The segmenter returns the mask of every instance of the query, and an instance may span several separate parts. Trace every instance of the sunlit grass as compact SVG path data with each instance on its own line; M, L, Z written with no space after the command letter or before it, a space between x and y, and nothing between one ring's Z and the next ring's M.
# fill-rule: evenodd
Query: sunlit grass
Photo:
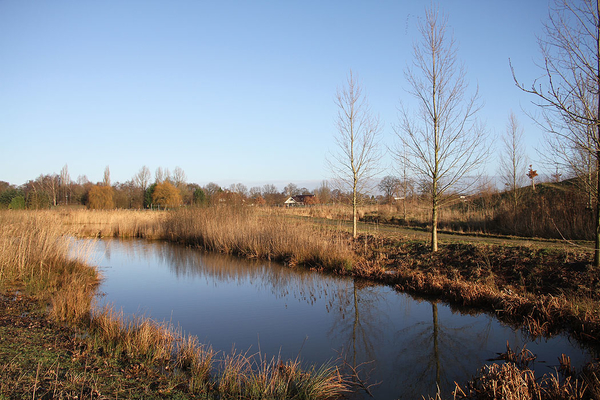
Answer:
M165 236L171 240L198 246L207 250L247 257L282 261L292 266L297 265L320 268L333 269L353 265L353 252L347 236L337 232L325 231L308 222L300 220L292 221L281 217L268 209L258 210L247 208L214 207L210 208L182 209L169 214L165 221Z
M18 288L36 296L40 301L50 303L51 312L58 321L78 322L87 315L98 279L97 271L80 260L72 257L71 252L72 245L71 232L62 225L56 216L48 213L26 212L0 212L0 285L3 289ZM80 259L86 255L79 254Z

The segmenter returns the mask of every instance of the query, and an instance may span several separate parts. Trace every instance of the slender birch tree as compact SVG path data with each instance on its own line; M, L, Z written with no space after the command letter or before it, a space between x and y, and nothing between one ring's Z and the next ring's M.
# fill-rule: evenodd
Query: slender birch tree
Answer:
M513 215L513 223L514 225L521 193L517 190L524 185L527 169L527 165L523 142L523 130L513 112L511 112L509 118L505 134L502 137L503 146L500 161L500 176L506 188L510 193Z
M544 28L545 36L538 40L543 61L539 66L543 73L542 78L535 80L529 88L519 81L511 64L516 85L523 91L535 96L533 103L539 107L543 117L539 123L548 133L557 156L572 166L577 166L578 160L584 160L584 170L588 177L594 176L595 180L591 179L586 180L594 202L595 244L594 265L600 268L600 186L600 176L597 172L600 165L600 0L554 0L549 12L549 16Z
M357 238L357 227L359 194L364 192L373 184L372 179L378 172L377 165L380 158L380 154L378 138L381 130L380 120L378 116L373 115L365 95L356 76L350 71L344 87L337 89L335 103L338 109L335 140L338 151L328 159L328 163L338 185L342 188L351 192L351 196L353 219L353 237Z
M476 181L472 176L485 160L488 154L485 129L476 121L476 114L481 108L477 89L471 97L467 97L468 86L465 67L458 62L456 44L449 30L447 16L440 12L437 6L426 9L424 20L418 26L422 39L414 43L414 59L412 65L406 68L405 75L409 86L408 93L412 95L418 105L418 111L414 117L404 106L400 107L399 123L394 129L401 143L394 155L397 160L408 167L425 186L431 201L431 249L434 253L438 248L437 226L440 207L451 190L468 190Z

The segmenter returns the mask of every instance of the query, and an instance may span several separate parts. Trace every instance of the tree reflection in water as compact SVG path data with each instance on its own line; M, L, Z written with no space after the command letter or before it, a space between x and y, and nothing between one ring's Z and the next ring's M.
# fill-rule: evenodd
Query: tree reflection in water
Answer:
M473 365L480 365L480 353L473 351L473 347L480 349L486 349L492 327L492 318L482 314L477 319L465 324L466 321L453 318L447 318L447 324L441 322L438 313L438 303L430 300L431 310L431 319L417 322L396 332L395 337L397 343L401 344L397 351L394 368L402 381L403 390L406 394L417 397L427 394L433 396L439 391L446 396L454 387L454 382L461 382L474 374ZM481 324L484 319L485 323Z
M378 311L377 303L381 298L377 286L370 282L362 280L346 281L344 286L340 285L334 306L330 309L334 316L331 327L328 332L328 336L334 338L339 345L340 354L345 361L354 371L359 372L359 376L355 376L354 379L363 381L362 383L368 386L375 383L369 380L371 370L377 367L372 362L377 359L377 351L376 346L383 341L386 314Z

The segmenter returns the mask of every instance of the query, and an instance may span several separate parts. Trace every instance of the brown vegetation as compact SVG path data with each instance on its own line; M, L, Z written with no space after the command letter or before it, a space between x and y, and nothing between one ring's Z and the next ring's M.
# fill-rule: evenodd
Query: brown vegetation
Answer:
M450 197L446 206L439 209L438 224L441 231L494 235L509 235L514 236L574 240L593 240L595 231L593 213L589 206L589 200L586 194L579 190L577 180L558 183L537 183L535 192L529 187L518 189L519 207L515 210L512 193L489 189L474 195L461 198L455 195ZM360 220L366 222L423 228L430 228L431 220L430 200L414 196L403 201L392 204L374 204L362 206L358 213ZM320 218L349 220L352 216L349 207L342 204L320 205L308 208L289 210L289 213Z
M507 352L500 355L497 359L506 361L502 364L495 363L483 367L475 377L464 388L457 385L454 394L454 399L480 399L525 400L529 399L542 400L587 399L596 399L598 395L598 364L589 364L580 371L574 371L570 364L570 359L564 354L560 360L560 368L552 374L545 374L538 379L528 365L536 358L531 352L524 348L517 352L513 352L507 345Z
M115 204L113 199L114 195L114 189L110 186L97 185L91 187L88 194L88 207L91 209L106 210L115 208Z
M5 290L11 288L21 289L31 293L36 293L40 301L48 302L51 306L51 312L58 321L77 322L87 315L99 276L95 269L72 257L72 239L66 235L70 232L60 222L57 215L34 212L2 212L0 216L0 289Z
M350 268L353 261L353 255L349 245L349 239L342 234L325 231L301 220L287 220L268 210L260 210L238 207L214 207L210 208L182 209L169 214L164 223L166 237L170 240L201 247L207 250L253 258L258 258L281 261L291 265L301 265L309 267L331 269Z
M167 181L166 181L156 184L152 196L153 203L163 208L172 208L180 206L182 203L182 198L180 192L174 185Z

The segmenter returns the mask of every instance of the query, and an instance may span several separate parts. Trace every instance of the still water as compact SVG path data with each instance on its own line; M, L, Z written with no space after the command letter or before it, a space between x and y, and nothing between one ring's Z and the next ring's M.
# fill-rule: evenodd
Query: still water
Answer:
M505 351L507 342L515 349L525 346L538 356L535 366L537 373L551 372L557 364L557 358L563 353L570 356L575 367L592 359L591 355L565 336L530 343L520 331L515 331L487 314L462 314L441 303L414 299L389 287L297 269L290 269L275 263L243 260L217 254L212 254L164 242L101 240L93 243L94 260L103 275L98 305L111 304L129 314L144 314L160 321L166 320L219 351L228 352L235 346L236 350L252 354L258 351L270 358L280 356L285 359L300 357L305 364L340 363L341 357L350 365L362 365L363 377L368 377L374 399L420 399L422 395L435 394L438 385L444 394L454 389L454 382L465 383L488 360ZM353 398L372 398L363 392Z

